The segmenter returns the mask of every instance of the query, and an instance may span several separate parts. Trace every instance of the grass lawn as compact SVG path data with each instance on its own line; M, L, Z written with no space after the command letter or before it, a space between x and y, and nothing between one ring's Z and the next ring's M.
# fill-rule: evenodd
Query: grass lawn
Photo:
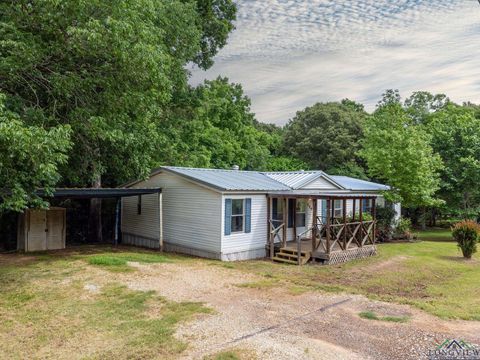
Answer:
M234 263L229 263L229 267L255 273L263 276L263 280L240 285L247 287L268 288L279 286L289 288L291 293L296 294L311 290L334 292L345 292L365 295L370 298L412 305L442 318L455 319L480 320L480 258L477 253L471 261L463 260L461 253L454 242L438 241L423 241L412 243L379 244L378 248L379 256L338 265L327 266L311 265L300 267L292 265L276 264L266 261L249 261ZM425 240L430 239L431 234L435 234L434 240L447 238L445 231L430 231L419 236Z
M171 358L185 349L186 345L173 337L177 324L197 314L211 311L199 303L180 303L169 301L152 292L132 291L116 282L118 271L134 271L125 261L149 263L171 261L190 261L185 258L135 250L119 251L108 249L95 249L93 254L43 255L13 255L0 257L0 353L0 358L30 358L34 355L39 358L138 359Z
M453 241L452 236L450 229L436 228L430 228L424 231L414 231L414 232L420 240L433 241Z

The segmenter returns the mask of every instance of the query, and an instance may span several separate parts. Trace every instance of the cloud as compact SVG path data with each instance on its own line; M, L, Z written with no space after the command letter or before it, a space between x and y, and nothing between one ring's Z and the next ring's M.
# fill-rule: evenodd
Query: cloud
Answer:
M455 101L480 101L480 7L476 1L429 0L361 0L357 1L313 0L308 1L292 0L244 0L239 2L237 29L232 33L228 45L216 56L216 64L206 72L194 68L191 80L194 84L220 75L229 77L231 81L241 83L252 100L252 108L260 121L284 124L299 110L318 101L334 101L347 97L365 103L371 111L385 89L398 88L405 97L413 91L420 90L445 93Z

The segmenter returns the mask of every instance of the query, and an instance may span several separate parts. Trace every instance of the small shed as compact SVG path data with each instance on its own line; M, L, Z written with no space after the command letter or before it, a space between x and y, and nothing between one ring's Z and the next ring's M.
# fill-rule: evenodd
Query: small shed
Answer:
M48 209L29 209L19 216L17 239L18 249L27 252L36 251L55 250L65 248L66 238L66 209L61 207L52 207Z

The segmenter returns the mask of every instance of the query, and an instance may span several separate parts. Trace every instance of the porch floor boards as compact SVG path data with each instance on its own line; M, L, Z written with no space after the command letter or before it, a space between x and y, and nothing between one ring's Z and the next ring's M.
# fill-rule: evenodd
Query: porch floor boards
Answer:
M376 249L375 245L367 245L360 247L353 243L349 245L348 249L344 250L336 243L331 249L330 254L327 254L324 249L326 245L326 240L322 239L323 246L316 247L316 251L312 252L312 239L302 239L301 244L301 252L305 254L306 257L323 261L330 264L342 262L354 259L367 257L376 254ZM297 243L294 241L287 242L284 248L281 243L275 243L275 247L280 249L280 251L296 254L297 252ZM317 240L315 245L318 245L319 240Z

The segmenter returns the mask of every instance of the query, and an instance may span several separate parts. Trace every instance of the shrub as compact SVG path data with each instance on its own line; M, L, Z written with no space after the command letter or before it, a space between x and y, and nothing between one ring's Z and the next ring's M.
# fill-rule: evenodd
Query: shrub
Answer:
M465 220L457 223L452 227L452 234L463 254L464 258L470 259L477 250L477 244L480 233L480 225L473 221L469 220Z
M402 234L407 234L411 233L411 220L408 218L401 217L397 222L396 225L396 229L397 233Z

